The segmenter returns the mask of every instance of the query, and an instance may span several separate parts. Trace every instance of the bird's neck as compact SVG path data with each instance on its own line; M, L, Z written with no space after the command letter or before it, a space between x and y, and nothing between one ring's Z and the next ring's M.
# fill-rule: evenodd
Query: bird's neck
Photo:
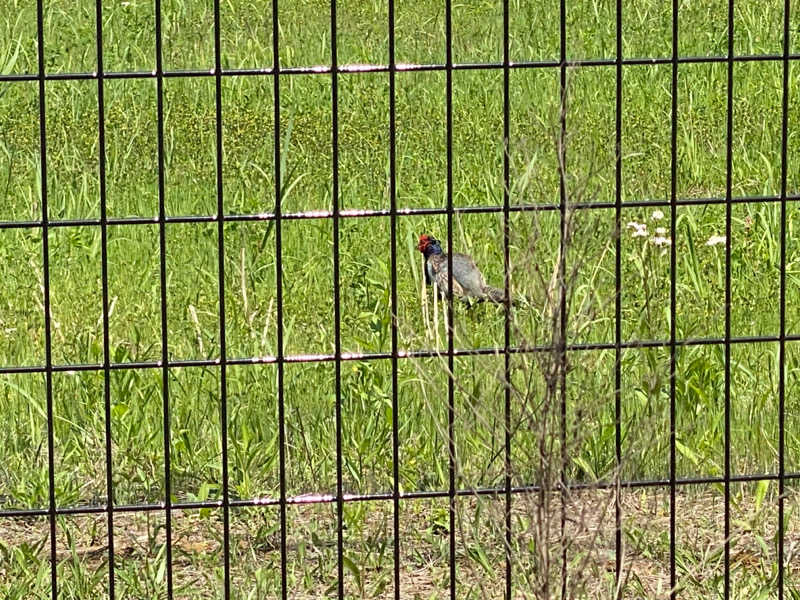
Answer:
M424 254L426 259L434 255L438 255L443 253L441 246L438 244L429 244L425 250Z

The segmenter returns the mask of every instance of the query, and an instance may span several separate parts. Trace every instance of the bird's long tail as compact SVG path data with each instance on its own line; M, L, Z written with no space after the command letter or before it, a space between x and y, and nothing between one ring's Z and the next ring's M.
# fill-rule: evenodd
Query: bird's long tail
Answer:
M485 286L482 290L484 294L484 299L498 304L505 304L505 294L503 290L489 286ZM518 303L512 295L511 300L511 305L517 305Z

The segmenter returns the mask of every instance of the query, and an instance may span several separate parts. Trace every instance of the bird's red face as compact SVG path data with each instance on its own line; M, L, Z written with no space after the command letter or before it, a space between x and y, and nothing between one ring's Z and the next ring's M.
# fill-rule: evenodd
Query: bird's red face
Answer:
M427 251L430 246L437 246L440 242L435 237L431 236L424 232L419 238L419 242L417 245L417 249L424 254L427 254Z
M423 255L426 259L430 256L442 253L441 243L435 238L426 234L422 234L419 238L417 248Z
M420 235L418 244L417 248L421 253L425 254L426 250L427 250L428 246L435 242L434 238L426 234Z

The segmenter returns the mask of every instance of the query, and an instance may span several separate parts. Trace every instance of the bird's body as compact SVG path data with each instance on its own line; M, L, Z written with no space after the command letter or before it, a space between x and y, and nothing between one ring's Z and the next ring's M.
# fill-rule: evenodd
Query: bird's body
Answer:
M452 284L452 289L455 296L468 303L473 299L479 302L488 301L500 304L505 303L505 295L503 290L487 285L483 276L473 259L468 255L460 253L453 253L452 258L453 277ZM444 253L438 240L424 234L419 239L418 249L425 258L425 278L428 285L435 283L443 296L447 296L448 286L448 255Z

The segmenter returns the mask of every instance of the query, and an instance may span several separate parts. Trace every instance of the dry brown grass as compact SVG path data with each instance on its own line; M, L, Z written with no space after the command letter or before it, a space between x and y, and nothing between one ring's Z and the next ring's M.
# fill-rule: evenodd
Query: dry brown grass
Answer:
M568 495L565 530L568 569L567 595L576 598L613 598L615 566L614 490L591 490ZM669 491L645 489L621 491L623 521L622 576L624 598L665 598L669 591ZM724 501L720 488L680 489L677 496L677 578L682 597L701 598L715 596L722 589ZM503 598L505 567L503 498L467 497L457 500L457 547L455 559L459 597ZM447 498L401 502L401 598L443 598L448 595L449 579ZM770 494L759 504L753 483L732 486L730 567L733 597L758 596L775 587L776 500ZM336 594L336 505L296 506L288 507L287 570L291 598L329 597ZM351 598L393 598L392 503L380 502L346 508L345 553L352 566L345 567L345 592ZM222 524L220 511L173 511L173 575L177 598L215 598L222 580ZM280 541L276 508L231 512L231 572L234 597L273 597L279 593ZM98 514L59 518L56 550L60 577L68 579L81 570L107 585L106 515ZM163 566L164 514L152 513L116 513L114 522L116 573ZM538 495L515 496L512 511L514 598L543 598L540 585L543 574L532 571L542 562L534 559L536 540L542 539L536 520ZM0 538L6 555L22 547L32 548L39 563L28 568L46 570L49 560L47 519L0 519ZM797 585L800 528L789 518L784 539L787 590ZM561 559L560 499L551 498L552 524L548 533L550 553ZM550 562L551 598L560 596L560 559ZM20 577L10 560L0 570L2 578ZM786 498L787 515L797 511L798 496L793 493ZM272 584L262 589L256 580L266 576Z

